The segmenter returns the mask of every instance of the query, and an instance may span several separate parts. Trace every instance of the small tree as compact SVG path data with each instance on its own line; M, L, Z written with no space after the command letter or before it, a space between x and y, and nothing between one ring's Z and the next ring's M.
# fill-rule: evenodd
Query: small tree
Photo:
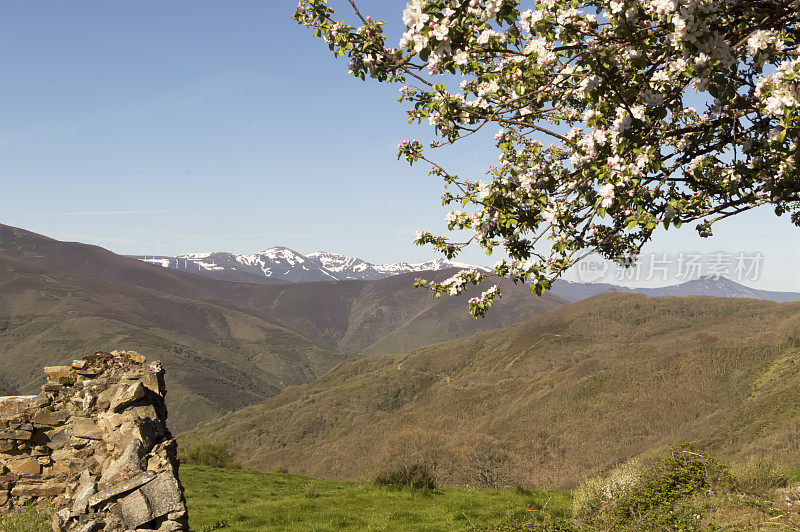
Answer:
M467 461L467 469L471 472L473 479L479 487L490 488L498 488L506 479L508 475L507 466L508 457L504 451L494 442L487 442L477 446L470 454Z
M357 25L337 20L325 0L302 0L293 17L322 37L335 55L347 55L352 75L401 85L400 100L409 103L409 123L428 121L439 138L430 148L452 144L494 123L501 127L494 137L500 164L488 169L485 181L452 174L429 158L420 141L403 141L398 151L410 164L424 159L447 186L442 202L460 206L447 215L449 229L468 229L472 236L463 243L420 230L415 243L432 245L451 259L473 242L489 252L500 245L510 259L497 261L492 275L471 269L440 283L417 281L437 293L455 294L492 276L531 284L531 290L541 295L556 277L592 251L612 259L632 261L659 225L669 229L694 221L701 237L709 237L715 222L767 203L800 226L800 180L797 162L800 95L800 60L798 56L800 2L796 0L451 0L410 0L402 14L406 30L397 47L387 47L383 23L363 14L352 0ZM500 292L496 284L469 302L473 315L482 316ZM698 94L704 110L685 105L691 91Z

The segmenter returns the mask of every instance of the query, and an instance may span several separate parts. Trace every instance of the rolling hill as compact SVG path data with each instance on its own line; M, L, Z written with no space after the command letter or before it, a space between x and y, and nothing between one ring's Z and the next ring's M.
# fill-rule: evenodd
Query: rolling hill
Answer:
M262 315L230 300L225 287L213 280L171 272L118 256L100 248L80 244L64 243L12 228L0 227L0 373L6 393L32 393L40 384L42 366L68 362L94 350L134 349L165 362L170 393L171 425L179 430L276 393L287 384L305 382L323 373L343 358L332 350L265 319Z
M648 454L683 441L693 441L727 458L765 451L799 461L800 453L800 304L702 297L678 298L650 298L637 294L607 294L565 306L506 329L397 354L368 357L342 364L314 382L285 389L275 397L202 425L187 435L186 439L228 443L236 458L247 466L266 471L285 468L294 473L346 479L366 479L392 462L422 460L434 465L443 483L473 484L482 469L493 468L503 485L521 484L550 488L569 486L587 474L603 470L629 458Z
M222 281L156 266L114 254L99 247L59 241L0 224L0 394L32 393L41 383L41 366L68 362L94 350L134 349L163 362L167 370L171 427L177 432L273 395L285 387L312 381L340 362L361 355L423 345L466 336L481 330L503 327L565 303L556 296L531 297L521 285L503 300L492 320L475 321L467 314L464 299L436 300L423 291L411 292L412 274L378 280L281 284L262 284Z

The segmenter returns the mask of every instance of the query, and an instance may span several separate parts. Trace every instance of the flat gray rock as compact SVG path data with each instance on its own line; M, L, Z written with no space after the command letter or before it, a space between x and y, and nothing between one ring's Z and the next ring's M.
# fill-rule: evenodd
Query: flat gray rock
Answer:
M182 493L175 477L168 472L163 472L154 479L133 492L120 499L119 504L122 517L128 527L134 528L166 515L183 509Z
M95 507L116 496L139 487L151 481L156 477L156 473L152 471L145 471L125 481L118 483L91 496L88 502L90 507Z

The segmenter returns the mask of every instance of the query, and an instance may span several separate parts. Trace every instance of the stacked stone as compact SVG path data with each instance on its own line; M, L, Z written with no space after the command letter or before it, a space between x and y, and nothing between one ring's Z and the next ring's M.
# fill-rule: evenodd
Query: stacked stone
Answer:
M68 366L46 367L47 382L38 396L0 398L0 512L26 503L50 500L55 508L53 527L54 531L87 532L133 530L188 530L186 506L178 476L177 447L165 424L166 416L164 374L159 362L149 364L137 352L98 352Z

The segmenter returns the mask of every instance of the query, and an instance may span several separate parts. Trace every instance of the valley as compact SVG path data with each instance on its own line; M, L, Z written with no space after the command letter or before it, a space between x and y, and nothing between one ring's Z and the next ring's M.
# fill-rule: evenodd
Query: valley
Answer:
M0 360L5 368L0 375L0 383L8 394L28 393L39 388L41 366L71 362L77 355L100 350L123 349L138 350L163 361L168 374L170 419L173 430L180 431L279 393L283 388L315 379L340 362L370 353L397 351L468 336L479 331L507 326L566 303L556 296L530 297L523 285L510 293L490 320L474 321L457 299L435 299L427 292L410 290L414 273L377 280L280 284L244 283L218 280L155 266L117 255L96 246L58 241L23 230L0 225ZM436 275L450 275L453 270L443 270Z
M194 488L194 520L213 527L224 521L217 503L200 494L210 490L230 499L230 487L248 476L272 493L286 492L266 505L257 502L258 490L239 500L229 518L247 527L298 530L305 526L390 529L399 522L411 530L434 522L443 529L462 528L461 514L490 525L506 522L500 501L521 505L518 516L542 507L541 496L507 491L516 486L550 490L564 506L546 519L569 515L568 501L583 480L627 463L650 463L686 440L734 465L751 457L767 455L785 465L800 461L800 303L768 301L793 298L791 293L755 291L726 279L702 279L674 287L629 291L618 286L562 284L561 295L532 296L525 285L507 285L504 297L485 319L473 320L460 298L437 298L410 288L417 271L378 279L299 282L235 282L149 264L88 245L58 241L16 228L0 225L0 385L4 394L34 392L41 384L40 369L95 350L132 349L162 361L166 370L170 427L179 435L180 449L219 444L246 470L185 469L190 494ZM457 488L445 488L445 495L399 494L364 483L397 465L422 464L440 486L465 486L487 490L456 495ZM402 514L360 513L355 507L401 501L420 498ZM445 269L424 274L440 280L458 270ZM723 293L726 297L670 295L676 293ZM454 500L471 499L468 512ZM335 511L328 504L356 506ZM279 521L263 521L274 510Z
M266 471L282 468L305 475L351 479L371 477L393 458L437 464L437 478L448 484L473 484L479 480L482 460L496 469L497 485L510 486L527 481L540 488L561 489L573 486L582 478L636 457L644 457L689 440L725 458L738 458L766 450L796 462L800 457L797 440L800 418L800 304L721 298L650 298L636 294L608 294L561 307L509 328L397 354L374 356L342 364L312 383L289 388L272 398L198 427L184 438L228 443L235 458L248 467Z

